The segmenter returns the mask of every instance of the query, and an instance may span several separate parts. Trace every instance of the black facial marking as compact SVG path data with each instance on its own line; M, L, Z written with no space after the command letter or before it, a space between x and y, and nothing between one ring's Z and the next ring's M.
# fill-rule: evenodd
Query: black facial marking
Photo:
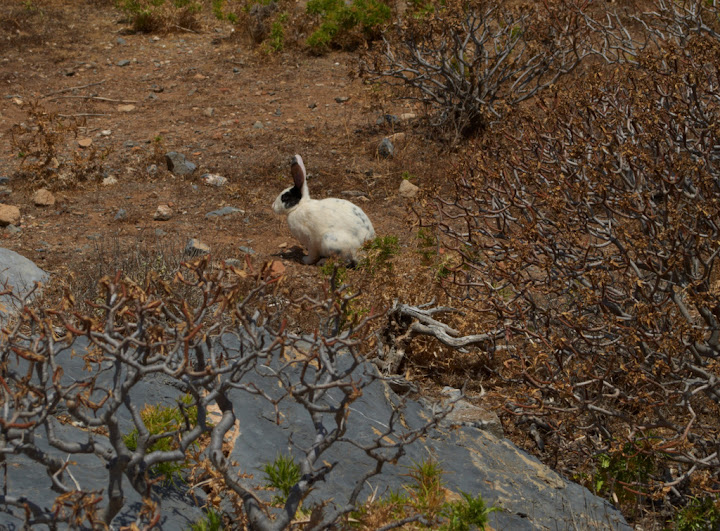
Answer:
M290 208L296 205L300 202L302 195L301 189L295 186L282 194L281 199L285 207L286 208Z

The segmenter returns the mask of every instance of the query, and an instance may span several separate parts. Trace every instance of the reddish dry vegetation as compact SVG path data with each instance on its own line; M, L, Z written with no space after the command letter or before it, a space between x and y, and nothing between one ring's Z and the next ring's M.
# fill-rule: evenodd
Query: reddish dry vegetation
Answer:
M286 50L275 54L202 11L191 31L131 33L118 10L99 3L49 2L36 2L34 11L20 5L3 7L0 78L3 88L3 173L14 176L4 201L22 208L21 233L3 233L2 245L34 259L79 298L92 298L94 283L120 266L141 277L151 269L171 276L187 238L196 237L210 245L214 259L243 258L239 245L254 249L253 264L280 259L286 269L278 287L284 297L320 295L328 282L327 270L303 266L285 225L268 207L286 185L289 156L302 153L311 176L311 193L320 198L352 191L380 234L398 236L401 248L391 265L345 272L345 281L361 291L352 311L383 311L396 299L413 305L436 299L465 311L446 318L461 334L484 334L467 352L444 345L425 331L401 339L404 356L393 368L433 393L436 385L464 385L471 396L485 390L483 403L498 412L512 441L618 503L629 519L650 527L673 521L697 500L713 519L719 482L718 292L718 103L720 40L717 8L703 4L654 4L606 17L601 8L554 2L534 10L519 2L497 18L484 2L476 8L489 16L477 21L452 1L442 15L395 26L387 35L393 51L368 41L369 50L311 55L302 46L304 26L297 26ZM169 150L181 151L200 167L192 176L178 178L165 169L162 155ZM421 57L445 66L434 72L442 87L433 91L406 68L421 65ZM54 188L58 201L53 208L35 207L29 197L40 185ZM375 151L382 136L404 131L392 159L382 159ZM376 124L378 115L427 112L427 121ZM404 175L422 188L412 203L396 192ZM225 188L206 187L198 177L207 171L228 177ZM230 205L246 211L226 218L205 219L206 212ZM151 219L158 204L169 204L176 214L165 223ZM440 36L479 35L485 29L491 37L458 39L448 49L439 45ZM298 311L287 316L297 328L318 324ZM104 187L101 178L113 175L119 183ZM119 207L128 211L125 220L114 219ZM481 54L493 44L495 57ZM517 36L526 48L513 48Z

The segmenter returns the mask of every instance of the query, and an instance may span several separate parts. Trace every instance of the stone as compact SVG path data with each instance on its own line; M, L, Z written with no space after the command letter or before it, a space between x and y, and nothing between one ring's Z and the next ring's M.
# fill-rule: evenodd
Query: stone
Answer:
M37 206L53 206L55 203L55 198L53 194L48 190L44 188L39 189L33 194L32 199L33 203Z
M135 105L129 104L125 105L119 105L117 108L119 112L127 113L131 112L136 109Z
M419 187L415 185L408 180L404 179L401 183L399 188L399 192L400 196L407 198L412 198L416 196L419 190Z
M100 133L101 136L109 136L112 134L112 130L108 129L104 130L103 129Z
M9 249L0 248L0 292L6 287L12 286L14 295L22 297L28 294L34 287L36 282L47 282L49 274L25 257ZM8 295L0 295L0 326L21 309L19 302Z
M258 129L262 129L264 128L264 124L260 121L256 121L253 125L253 128Z
M211 107L209 107L203 110L203 115L207 117L211 117L214 115L215 109Z
M162 204L158 206L153 218L158 221L166 221L172 218L173 212L169 206L165 204Z
M335 101L340 104L347 102L350 98L346 96L335 97Z
M244 214L244 211L235 207L227 206L220 209L213 211L207 213L205 217L207 218L218 217L222 217L227 216L238 213L240 214Z
M105 177L102 181L102 185L105 186L111 186L117 184L118 181L116 177L111 175L112 176Z
M268 277L272 278L280 276L284 274L286 270L285 266L282 262L278 260L273 260L268 269Z
M127 211L123 208L119 208L114 217L115 222L116 221L122 221L126 220L128 216Z
M0 185L6 185L10 183L10 178L6 176L0 176Z
M385 114L377 118L376 123L378 125L382 125L386 124L393 125L400 123L400 120L397 116L390 114Z
M20 221L20 212L19 208L13 205L0 204L0 226L14 225L18 225Z
M414 119L418 116L414 113L401 113L399 117L401 121L409 121Z
M256 253L252 248L245 246L239 246L238 249L242 252L249 255L255 255Z
M194 256L198 256L205 255L210 253L210 247L206 244L195 238L191 238L186 245L184 252L185 255Z
M215 174L207 173L201 176L202 182L208 186L221 187L227 184L228 179L222 176Z
M78 140L78 145L82 148L86 148L91 146L93 142L92 138L87 137L89 138L83 138Z
M187 161L185 155L177 152L168 152L165 156L168 170L177 175L188 175L193 173L196 169L196 165L189 161Z
M119 45L124 45L126 44L126 40L123 38L122 37L118 37L116 40L116 43Z
M158 166L155 164L151 164L146 168L146 172L149 174L153 174L157 173L158 169Z
M13 235L18 234L21 232L21 228L14 225L10 224L5 227L5 231L9 234Z
M392 143L389 138L384 138L381 142L378 147L378 154L383 158L389 158L393 156L395 149Z
M123 67L127 66L131 64L131 61L129 60L121 60L117 62L117 66L122 67Z

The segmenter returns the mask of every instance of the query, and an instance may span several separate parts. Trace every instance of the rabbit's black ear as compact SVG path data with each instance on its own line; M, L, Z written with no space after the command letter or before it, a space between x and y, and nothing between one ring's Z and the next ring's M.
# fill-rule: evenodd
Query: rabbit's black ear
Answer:
M306 172L303 161L300 155L295 155L292 160L291 165L291 174L293 178L295 187L302 189L306 179Z

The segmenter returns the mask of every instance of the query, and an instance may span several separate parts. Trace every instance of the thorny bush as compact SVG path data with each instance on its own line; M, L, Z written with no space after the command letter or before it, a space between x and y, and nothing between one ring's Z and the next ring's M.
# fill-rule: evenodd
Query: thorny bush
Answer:
M490 331L505 330L489 350L493 361L484 374L505 399L505 418L532 424L538 451L570 474L593 467L600 455L654 460L644 474L617 483L643 508L672 512L691 498L717 492L720 487L720 366L720 128L720 41L704 34L692 37L683 49L667 41L661 54L639 53L636 66L621 65L610 74L602 74L572 91L542 98L525 120L500 130L458 167L455 191L438 198L436 216L424 220L436 228L451 259L445 286L458 305L473 309L477 325Z
M396 87L400 97L423 104L428 112L433 125L449 129L453 138L470 137L504 115L507 109L540 93L574 70L589 53L586 37L587 27L579 13L579 7L571 2L543 2L531 7L510 8L496 2L450 0L434 6L430 11L413 12L384 35L384 46L367 60L363 72L365 80L384 82Z
M19 491L7 474L0 499L0 510L31 526L42 524L101 527L109 525L128 502L124 489L131 488L145 501L134 523L151 527L160 520L162 498L151 472L161 463L183 463L190 458L198 464L187 480L211 485L211 504L227 498L252 529L285 529L315 483L332 474L337 462L329 462L325 452L334 445L351 445L374 461L346 499L313 511L313 528L323 529L353 509L367 479L381 472L384 464L400 458L406 446L436 424L444 412L416 430L403 428L393 414L385 428L363 442L347 437L349 406L378 375L363 364L371 316L351 320L345 319L350 298L339 288L316 300L307 296L294 301L277 294L278 278L270 278L267 267L255 273L249 263L243 270L226 266L212 271L206 257L186 265L173 282L149 275L142 285L120 276L100 280L103 297L93 304L95 313L81 314L69 295L55 308L25 308L17 323L0 331L0 446L4 466L33 462L46 470L45 486L60 494L51 508ZM302 406L314 435L305 446L289 440L301 473L281 507L270 505L246 471L230 460L226 437L236 423L236 413L250 395L267 401L268 411L279 423L290 400ZM137 393L140 387L167 385L188 396L180 410L186 421L171 423L162 434L150 430ZM89 486L81 465L93 456L106 466L106 487L98 492ZM291 330L284 317L296 309L315 319L315 334L302 335ZM132 450L126 442L129 432L136 433ZM170 449L159 450L161 440L171 440ZM219 413L210 423L209 410Z

